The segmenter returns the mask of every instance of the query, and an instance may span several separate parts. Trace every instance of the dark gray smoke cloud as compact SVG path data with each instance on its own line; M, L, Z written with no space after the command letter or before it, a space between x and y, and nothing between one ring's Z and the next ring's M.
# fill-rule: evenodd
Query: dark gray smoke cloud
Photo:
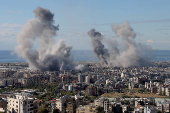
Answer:
M107 61L109 57L108 49L105 49L105 48L101 41L102 41L103 37L100 32L96 32L95 29L91 29L88 33L88 34L91 38L93 49L93 51L96 55L102 62L104 65L108 65L108 61Z
M35 19L28 20L27 24L23 27L22 31L18 34L17 40L18 42L18 46L16 47L16 51L22 58L26 59L29 64L30 67L37 70L48 71L64 70L77 69L78 69L83 66L77 66L74 62L73 64L73 60L70 56L70 52L72 48L71 46L66 46L65 41L61 39L56 45L55 41L56 31L59 30L59 24L57 27L54 23L54 19L53 21L54 14L51 13L50 10L41 7L37 7L34 11L35 15ZM35 44L37 40L39 43L39 47L38 49L34 49Z
M136 35L136 34L133 29L129 24L130 23L126 22L118 25L113 25L112 28L116 35L122 38L123 42L123 50L120 50L117 46L117 41L115 40L106 40L104 41L108 44L109 50L109 52L108 49L103 49L106 50L107 50L106 55L104 53L104 55L105 57L102 57L102 59L99 57L97 58L101 59L102 63L103 61L107 61L108 66L116 66L127 67L144 66L149 66L150 64L149 59L151 59L147 56L147 52L150 51L150 47L149 49L146 45L139 44L141 43L136 43L134 39L135 39ZM93 38L92 43L94 51L96 48L95 44L96 42L98 46L99 45L101 45L101 47L105 47L104 46L102 43L100 38L98 38L94 35L93 34L95 33L91 33L92 29L89 34L89 32L87 33L91 36L89 37L95 37L101 42L98 44ZM98 55L102 54L103 56L103 52L104 51L98 51L97 55ZM100 33L100 37L104 38L102 37Z

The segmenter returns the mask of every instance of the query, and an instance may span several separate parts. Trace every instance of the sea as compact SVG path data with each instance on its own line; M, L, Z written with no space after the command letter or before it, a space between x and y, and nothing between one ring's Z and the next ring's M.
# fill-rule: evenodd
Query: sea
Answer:
M74 60L75 61L99 61L99 60L95 55L92 50L72 50L71 52L71 56ZM19 57L18 56L18 55L13 52L15 51L9 50L0 50L0 62L25 62L25 59L23 59ZM152 56L153 56L151 60L154 61L170 61L170 50L153 50L152 52Z

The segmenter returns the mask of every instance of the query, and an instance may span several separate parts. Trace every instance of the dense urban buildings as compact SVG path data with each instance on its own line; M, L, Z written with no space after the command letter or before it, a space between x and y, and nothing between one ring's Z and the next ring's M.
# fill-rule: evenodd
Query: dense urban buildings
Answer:
M2 66L0 74L0 112L11 113L42 113L47 112L76 113L96 113L100 111L107 113L154 113L159 112L166 113L170 112L170 70L170 62L153 62L154 66L150 67L133 67L129 68L115 67L103 67L97 62L83 62L87 67L87 69L83 71L74 70L52 71L43 71L33 70L27 67L27 64L17 65L17 67L15 63L1 63L0 65Z

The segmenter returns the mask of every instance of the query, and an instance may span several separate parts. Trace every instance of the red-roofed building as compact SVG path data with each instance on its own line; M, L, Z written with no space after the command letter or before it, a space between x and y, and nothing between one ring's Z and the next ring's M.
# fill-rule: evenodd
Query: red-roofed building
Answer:
M51 100L53 102L57 100Z
M138 112L136 113L144 113L144 107L142 105L138 105L134 111L136 112L134 113Z
M145 108L141 105L139 105L135 108L143 109Z

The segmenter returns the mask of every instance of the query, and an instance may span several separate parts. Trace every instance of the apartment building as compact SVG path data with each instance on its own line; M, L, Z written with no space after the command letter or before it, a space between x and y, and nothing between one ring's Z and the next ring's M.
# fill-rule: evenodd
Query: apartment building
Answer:
M60 112L64 112L65 110L66 105L64 105L65 103L65 99L59 98L61 99L56 99L56 108L60 110Z
M95 106L96 107L100 106L103 107L105 112L108 113L109 111L109 99L107 99L103 97L102 97L98 99L97 98L94 102Z
M97 94L97 87L91 86L89 87L87 87L86 90L86 95L91 96L96 96Z
M158 111L165 112L165 113L169 113L170 111L170 101L166 100L161 100L163 101L158 101L157 103L157 107Z
M96 112L96 107L95 107L91 105L86 105L82 106L83 105L79 106L76 110L76 113L96 113L97 111Z
M7 103L8 101L7 108L7 113L33 113L34 111L33 106L34 108L33 102L33 98L30 98L26 96L24 96L21 94L17 94L7 97Z

